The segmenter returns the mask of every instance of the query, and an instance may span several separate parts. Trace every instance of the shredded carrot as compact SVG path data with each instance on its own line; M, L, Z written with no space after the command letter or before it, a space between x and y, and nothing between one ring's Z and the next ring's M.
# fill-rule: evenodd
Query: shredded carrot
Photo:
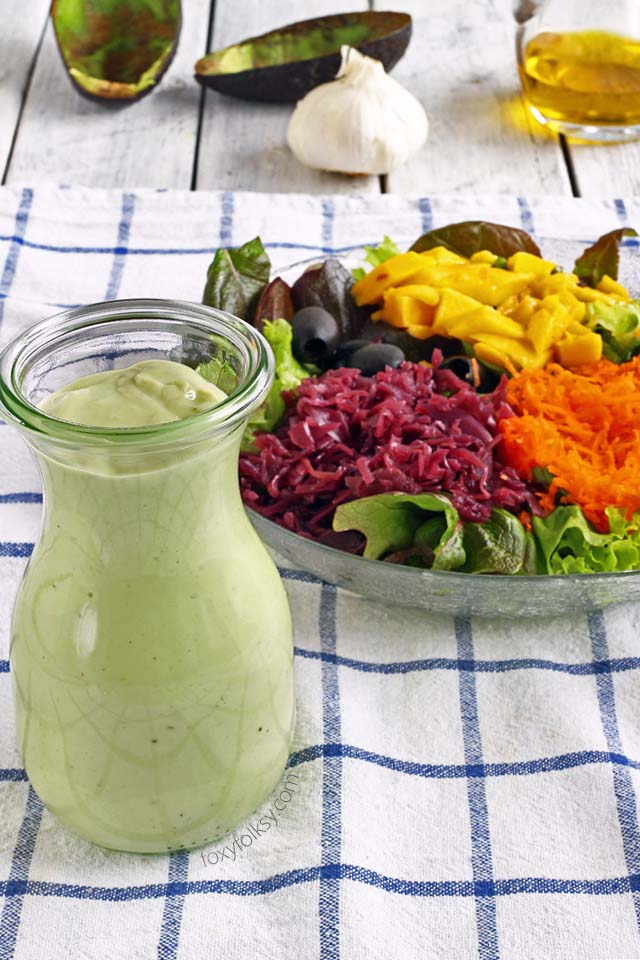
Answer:
M605 510L610 505L625 510L628 518L640 507L640 356L625 364L617 365L607 360L569 370L555 364L523 371L508 382L507 399L517 416L502 420L500 426L507 461L523 476L531 478L534 467L546 468L554 478L548 489L539 499L546 512L552 510L558 498L581 506L586 517L602 532L610 530Z
M502 360L502 364L504 368L512 377L517 376L518 372L514 365L508 356L504 353Z
M531 514L527 510L522 511L518 514L518 518L523 526L526 530L531 531L532 529L532 521Z
M478 388L480 384L480 378L479 365L477 359L474 357L472 357L470 363L473 379L473 383L474 387Z

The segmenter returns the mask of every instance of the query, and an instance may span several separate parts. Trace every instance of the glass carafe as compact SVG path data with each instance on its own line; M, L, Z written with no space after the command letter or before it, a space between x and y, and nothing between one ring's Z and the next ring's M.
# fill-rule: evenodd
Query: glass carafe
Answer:
M517 42L518 65L525 99L534 116L552 129L578 139L597 141L623 141L640 137L640 2L634 0L516 0L514 8L518 23Z
M23 434L38 461L44 489L43 524L15 602L10 656L18 736L28 777L45 805L73 832L104 846L127 851L158 852L197 847L226 834L261 804L281 777L289 752L294 712L291 621L286 596L277 570L249 521L238 493L237 458L245 420L264 398L273 378L273 358L261 335L242 321L200 305L152 300L100 304L61 314L36 325L7 346L0 357L0 410ZM192 365L209 360L227 399L208 411L181 421L130 429L93 428L54 419L36 406L50 393L89 373L162 357Z

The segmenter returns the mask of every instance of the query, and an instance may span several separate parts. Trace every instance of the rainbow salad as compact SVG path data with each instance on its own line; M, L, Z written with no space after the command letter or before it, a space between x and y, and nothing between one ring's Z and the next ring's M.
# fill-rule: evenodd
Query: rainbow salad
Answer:
M534 240L522 230L476 221L446 226L424 235L404 253L388 237L367 251L365 264L351 272L334 257L310 265L292 285L270 274L270 263L259 237L234 250L218 249L208 273L203 302L242 317L263 331L276 357L276 378L266 403L247 426L239 466L242 497L248 507L297 534L369 559L433 569L492 574L569 574L640 569L640 305L618 281L619 245L636 232L626 227L605 235L581 255L570 272L543 257ZM221 373L202 364L199 371L215 381Z

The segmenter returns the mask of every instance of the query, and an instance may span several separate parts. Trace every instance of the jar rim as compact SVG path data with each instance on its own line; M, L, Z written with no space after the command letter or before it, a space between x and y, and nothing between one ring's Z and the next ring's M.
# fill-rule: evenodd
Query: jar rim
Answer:
M142 298L100 302L62 311L35 323L8 342L0 352L0 412L16 426L62 445L83 443L97 445L151 444L201 438L205 435L230 430L248 417L265 399L274 378L275 362L271 348L261 333L245 321L221 310L201 304L179 300ZM65 336L83 329L96 330L101 324L147 320L152 330L155 321L190 323L209 334L225 337L242 355L247 369L237 387L222 400L209 409L184 419L137 427L104 427L81 424L56 418L29 401L20 387L20 369L35 352L53 346Z

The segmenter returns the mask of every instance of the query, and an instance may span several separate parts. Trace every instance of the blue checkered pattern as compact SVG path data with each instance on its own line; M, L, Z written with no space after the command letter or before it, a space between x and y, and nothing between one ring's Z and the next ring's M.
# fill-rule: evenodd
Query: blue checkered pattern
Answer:
M575 618L516 623L448 619L365 601L292 569L282 569L294 616L298 720L290 770L300 779L276 827L235 858L211 865L199 852L146 858L104 851L69 835L43 807L28 783L14 741L8 656L10 607L38 530L41 496L37 473L20 438L0 424L0 934L0 960L39 960L43 957L185 960L216 956L273 960L291 954L312 960L373 958L614 960L640 958L640 838L636 797L640 779L640 611L632 606ZM566 261L587 240L622 223L640 223L640 200L607 202L501 197L365 198L147 192L119 193L41 188L0 190L0 335L4 339L60 306L116 297L157 296L199 299L212 250L261 234L276 265L392 235L406 241L434 225L466 218L488 218L525 226L544 238L544 250ZM633 240L625 249L625 269L634 283L640 258Z

